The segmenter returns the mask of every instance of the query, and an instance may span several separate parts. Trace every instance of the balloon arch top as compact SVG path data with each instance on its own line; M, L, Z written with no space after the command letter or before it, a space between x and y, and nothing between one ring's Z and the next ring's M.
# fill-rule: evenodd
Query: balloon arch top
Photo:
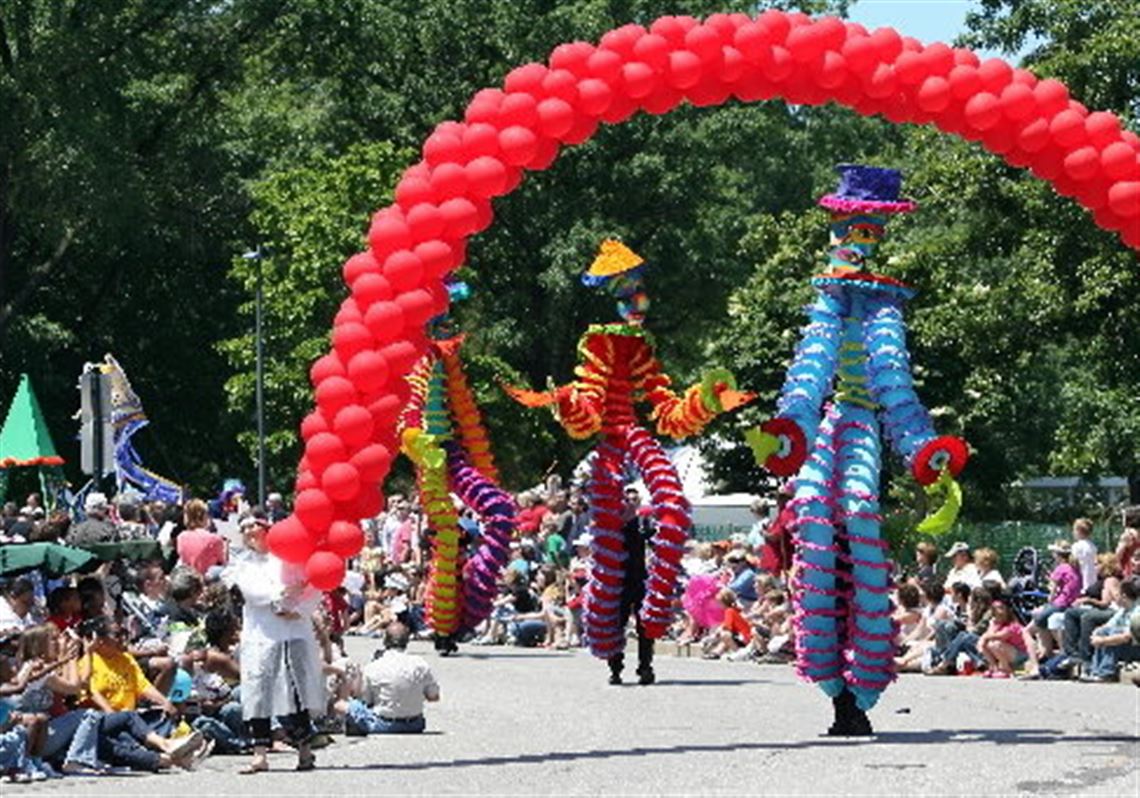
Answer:
M492 199L514 191L526 171L548 169L563 147L584 143L603 124L619 124L637 113L664 114L685 101L700 107L779 98L794 104L838 103L864 115L879 114L896 123L933 124L943 131L978 143L1013 166L1025 168L1092 212L1096 225L1118 233L1126 245L1140 251L1140 137L1124 129L1115 114L1088 110L1059 82L941 43L925 45L888 27L872 31L840 19L769 10L754 18L741 14L659 18L647 28L629 24L605 34L597 45L575 42L555 47L546 64L528 63L508 73L502 89L483 89L473 97L461 122L441 122L424 143L422 160L405 171L395 190L395 203L373 215L368 250L348 258L342 273L350 292L334 319L331 351L314 362L310 374L317 407L300 424L306 450L298 469L294 515L271 529L269 547L286 560L304 565L310 584L328 590L343 579L344 559L358 552L364 540L357 521L382 509L379 490L397 450L396 420L410 393L404 378L427 347L425 323L448 308L444 277L464 261L467 239L493 223Z

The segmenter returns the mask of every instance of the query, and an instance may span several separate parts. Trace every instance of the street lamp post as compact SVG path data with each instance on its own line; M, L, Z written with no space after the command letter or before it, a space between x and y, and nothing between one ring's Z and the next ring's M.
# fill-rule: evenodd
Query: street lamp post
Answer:
M260 246L242 255L243 259L255 261L257 266L256 279L255 318L256 374L255 380L256 408L256 417L258 444L258 502L264 508L266 499L266 466L264 413L263 326L263 271L262 264L265 254Z

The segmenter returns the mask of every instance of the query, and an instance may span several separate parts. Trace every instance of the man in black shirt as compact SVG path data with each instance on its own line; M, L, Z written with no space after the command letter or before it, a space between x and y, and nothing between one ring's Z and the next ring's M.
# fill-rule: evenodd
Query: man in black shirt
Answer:
M652 534L652 528L647 518L640 513L641 505L641 495L636 487L628 486L624 489L622 509L624 546L627 555L619 613L619 629L626 630L630 614L634 615L638 646L638 680L641 685L654 684L655 675L652 665L654 642L645 635L638 612L645 595L645 582L648 574L646 564L646 545ZM621 685L625 651L609 658L610 684Z

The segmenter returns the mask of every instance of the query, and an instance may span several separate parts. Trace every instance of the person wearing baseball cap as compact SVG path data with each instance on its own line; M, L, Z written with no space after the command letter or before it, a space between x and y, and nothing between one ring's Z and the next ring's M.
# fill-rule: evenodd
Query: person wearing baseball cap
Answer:
M981 575L972 559L970 547L967 543L958 540L945 552L944 557L952 560L952 566L944 582L947 595L951 592L953 584L966 583L970 588L981 587L982 583Z

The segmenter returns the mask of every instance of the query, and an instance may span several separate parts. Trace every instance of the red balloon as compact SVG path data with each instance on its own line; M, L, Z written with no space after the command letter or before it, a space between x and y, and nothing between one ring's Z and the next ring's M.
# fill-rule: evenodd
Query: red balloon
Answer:
M384 356L389 365L390 373L400 376L406 375L415 361L419 358L420 353L414 345L407 341L398 340L381 349L380 353Z
M331 377L343 377L346 373L343 363L335 353L328 353L317 359L312 365L309 372L310 382L314 387Z
M413 325L423 324L433 316L433 296L427 291L421 288L398 295L394 301L401 307L406 324Z
M388 280L379 273L368 273L360 276L352 286L352 293L358 307L369 308L375 303L392 299L393 291ZM358 320L363 321L368 311Z
M537 110L540 129L544 135L553 138L557 138L568 132L575 122L575 113L573 108L567 101L557 98L548 98L538 103Z
M505 162L515 166L521 166L534 157L537 147L537 138L531 129L520 126L513 126L507 128L500 133L499 140Z
M795 71L796 65L789 53L784 47L775 44L771 49L769 54L760 65L765 76L770 80L777 83L784 81Z
M300 431L303 440L307 441L316 434L329 431L329 426L322 414L318 411L314 411L305 416L301 424Z
M613 100L613 91L607 82L597 78L588 78L579 82L578 87L579 100L578 107L584 113L593 116L599 116L604 113Z
M388 449L380 444L371 444L363 448L351 457L350 461L357 469L362 480L373 483L379 481L389 470L392 458ZM375 419L376 414L369 410L371 418Z
M314 474L309 469L301 469L294 483L294 492L299 493L305 490L316 488L320 485ZM301 461L304 462L304 457Z
M346 462L337 462L328 466L321 475L321 484L326 496L335 501L349 501L356 496L360 488L360 477L355 467Z
M407 214L407 221L413 240L422 241L437 238L444 230L444 221L438 207L434 204L425 202L412 207Z
M507 168L499 159L485 155L476 158L467 164L466 169L468 182L473 192L480 197L491 197L500 196L504 191L507 180Z
M1134 249L1140 251L1140 224L1128 224L1122 229L1121 236L1124 243Z
M376 430L386 429L393 425L403 408L403 403L398 395L390 393L379 398L368 406L369 412L372 414ZM355 463L360 467L360 463Z
M343 559L332 552L324 551L317 551L311 555L306 564L305 570L308 583L318 590L329 592L340 586L344 579L345 573L345 563Z
M370 440L374 427L372 416L368 409L360 405L354 404L343 408L337 413L333 423L333 430L346 446L352 449L357 449Z
M594 135L598 126L598 120L588 115L580 115L571 130L561 137L563 142L570 145L579 144L587 140Z
M465 194L467 187L465 167L458 163L451 162L438 165L430 172L430 180L436 200L443 200ZM435 237L438 233L424 236L416 236L417 240L425 240ZM412 226L412 220L409 212L408 222ZM470 158L470 153L463 160Z
M347 521L335 521L330 527L326 537L325 544L330 551L344 558L349 558L358 554L363 547L365 541L363 532L357 524Z
M1122 141L1118 141L1107 146L1100 154L1101 169L1107 178L1114 179L1123 178L1131 172L1135 173L1138 162L1138 155L1135 149Z
M433 279L442 276L463 262L465 255L465 244L460 242L453 245L441 240L425 241L415 247L414 253L420 260L426 276Z
M527 170L536 171L544 170L550 167L557 158L559 151L559 145L556 139L547 138L538 140L538 145L534 156L524 165ZM493 219L493 212L489 202L475 208L478 212L477 221L472 232L479 232L489 227Z
M897 87L897 79L892 68L885 64L880 64L864 82L864 88L868 97L875 99L884 99L895 94Z
M988 92L999 94L1013 79L1013 68L1006 62L997 58L991 58L984 61L978 68L978 74L981 79L983 87Z
M474 232L477 218L477 211L473 203L466 198L458 197L445 201L440 208L445 220L447 234L458 238L467 236ZM422 268L421 270L421 279L409 288L422 284Z
M994 94L983 92L972 97L967 103L965 109L965 115L967 123L972 129L979 131L986 131L998 124L1001 118L1001 110L998 99Z
M464 119L470 124L494 122L498 115L504 94L500 89L482 89L475 94L465 111Z
M371 252L362 252L352 256L347 260L342 268L342 275L345 283L351 287L361 277L367 274L379 274L380 267Z
M548 70L545 65L537 63L529 63L513 69L508 73L504 81L504 88L507 93L520 92L538 94Z
M404 329L405 323L403 311L398 303L391 301L381 301L371 305L365 315L364 323L379 344L384 344L396 339Z
M267 535L266 542L271 552L284 561L291 563L302 563L307 561L316 548L316 542L304 525L297 517L291 516L271 526Z
M828 51L824 55L815 76L815 81L821 88L833 89L843 84L849 74L845 60L842 55L832 51Z
M469 124L463 133L462 140L465 157L471 160L484 156L494 156L498 154L498 128L491 124L483 122Z
M1023 150L1029 153L1036 153L1049 144L1050 138L1049 121L1043 118L1038 118L1024 128L1019 135L1018 146Z
M966 65L959 65L952 69L947 77L953 96L958 99L964 100L977 94L982 89L982 79L976 68Z
M560 99L572 104L577 100L577 86L578 76L571 71L564 69L553 69L544 77L542 85L542 92L547 96Z
M1051 117L1066 108L1070 99L1067 87L1059 81L1052 79L1046 79L1037 83L1033 88L1033 92L1039 113L1045 117Z
M893 66L901 84L908 85L918 85L928 76L927 63L922 52L908 51L900 54Z
M641 36L635 43L632 54L635 59L647 65L654 71L661 72L666 68L671 48L669 42L662 36L652 33Z
M382 355L377 352L368 350L359 352L350 361L348 367L348 375L352 382L361 393L374 393L384 386L389 378L389 370L387 362ZM337 417L344 412L343 408Z
M420 285L423 280L423 265L419 258L410 250L402 249L389 255L384 261L383 273L394 291L402 292ZM440 211L446 216L443 206Z
M337 325L333 329L332 340L335 351L342 362L349 362L356 353L374 347L375 342L367 327L361 322L350 322Z
M550 66L554 71L566 70L578 77L584 76L587 70L587 63L590 57L595 51L594 45L584 42L578 41L557 46L552 52L549 60Z
M1054 116L1050 124L1050 131L1053 141L1063 147L1072 147L1084 141L1087 136L1084 123L1084 117L1075 110L1067 109Z
M666 84L662 83L648 96L643 100L642 105L646 112L656 115L664 114L673 109L684 99L680 91Z
M1129 220L1134 217L1140 217L1140 181L1116 182L1109 190L1109 206L1114 213Z
M391 253L411 246L411 235L407 225L402 219L397 218L389 211L381 211L374 215L369 232L369 243L375 257L380 261Z
M344 300L333 319L333 328L346 324L358 322L362 320L362 314L359 308L351 297Z
M1001 92L1000 103L1005 117L1015 121L1025 119L1036 111L1036 99L1032 88L1022 83L1011 83Z
M949 105L951 98L951 86L947 78L935 76L927 78L922 84L917 94L916 100L918 107L925 111L935 113L942 111Z
M332 376L320 381L315 390L316 401L321 410L333 416L339 409L354 402L356 398L353 383L344 377Z
M328 496L321 489L308 489L300 492L296 495L294 503L294 514L309 532L316 534L323 533L332 522L334 514L334 507Z
M527 93L516 92L505 95L499 110L498 121L501 128L515 126L532 127L537 121L536 101L534 97Z
M448 162L457 161L461 159L463 151L461 135L442 132L438 129L425 142L423 148L423 156L425 161L432 166Z
M1095 147L1086 146L1070 153L1064 160L1064 170L1072 179L1080 181L1088 180L1098 173L1100 166L1099 154Z
M635 99L643 98L651 92L656 81L656 76L651 67L644 63L638 62L631 62L624 65L622 71L622 78L625 91L628 96Z
M871 37L876 48L879 60L886 62L893 62L902 51L903 47L902 37L897 31L889 27L881 27L872 32Z
M1118 140L1121 130L1120 120L1115 114L1099 111L1089 114L1085 121L1085 127L1089 140L1094 146L1103 147L1112 142Z
M712 28L706 25L698 25L687 32L685 36L685 47L697 55L705 65L717 64L722 56L722 47L724 43L720 35Z
M397 203L405 209L413 207L420 203L433 201L434 193L430 183L426 178L413 174L406 173L397 185L394 194Z

